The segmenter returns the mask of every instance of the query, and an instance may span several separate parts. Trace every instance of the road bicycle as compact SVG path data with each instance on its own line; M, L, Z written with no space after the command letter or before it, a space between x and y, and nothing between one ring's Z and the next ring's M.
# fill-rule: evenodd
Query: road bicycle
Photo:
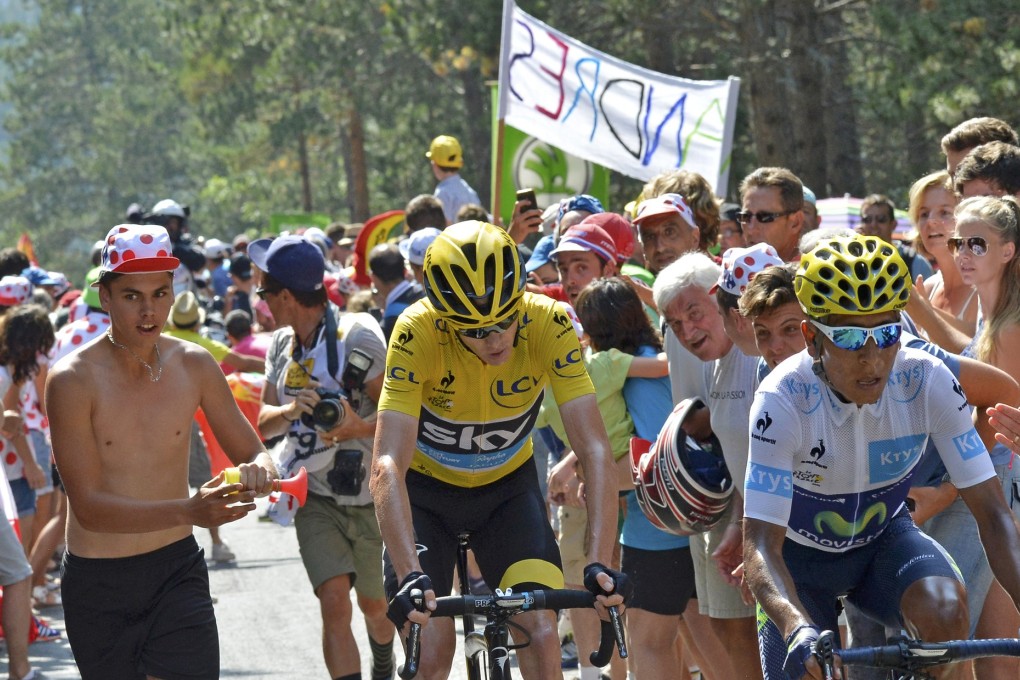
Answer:
M529 611L595 608L595 597L588 590L548 589L518 592L496 590L493 594L471 594L467 570L468 533L458 536L457 567L462 595L441 597L436 600L437 607L430 617L462 617L468 676L471 680L481 680L484 676L491 680L511 680L510 652L528 646L530 639L514 645L510 643L510 626L523 633L523 629L510 621L514 616ZM603 667L609 663L615 645L619 648L621 658L627 658L626 643L621 620L615 607L609 608L611 621L602 621L600 647L590 655L592 666ZM412 623L405 641L405 664L398 669L398 675L405 680L415 677L418 671L420 648L421 625ZM412 591L411 596L417 608L424 611L424 599L422 591ZM474 629L474 615L484 615L487 621L482 633Z
M929 671L933 668L953 662L991 656L1020 656L1020 639L997 639L963 640L929 643L902 637L891 640L887 645L840 650L833 647L834 633L826 630L820 636L814 647L814 653L823 670L823 677L827 680L832 680L834 657L838 656L844 666L865 666L890 670L891 676L897 680L925 680L933 677Z

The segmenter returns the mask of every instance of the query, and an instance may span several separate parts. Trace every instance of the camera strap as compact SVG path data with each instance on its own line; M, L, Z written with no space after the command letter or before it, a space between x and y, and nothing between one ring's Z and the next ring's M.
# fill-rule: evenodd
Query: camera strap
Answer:
M326 340L327 368L331 377L339 383L342 382L338 376L339 368L339 361L336 343L338 336L338 328L336 314L336 309L332 303L327 302L325 313L325 325L324 336Z

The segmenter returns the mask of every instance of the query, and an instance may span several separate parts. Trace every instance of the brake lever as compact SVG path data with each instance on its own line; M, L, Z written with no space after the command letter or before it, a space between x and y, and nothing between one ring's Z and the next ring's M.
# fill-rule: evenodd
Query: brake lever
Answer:
M408 634L405 641L405 663L398 668L398 676L404 680L409 680L417 675L419 667L421 645L421 624L411 622ZM412 589L409 594L412 603L418 611L424 611L424 593L419 589Z

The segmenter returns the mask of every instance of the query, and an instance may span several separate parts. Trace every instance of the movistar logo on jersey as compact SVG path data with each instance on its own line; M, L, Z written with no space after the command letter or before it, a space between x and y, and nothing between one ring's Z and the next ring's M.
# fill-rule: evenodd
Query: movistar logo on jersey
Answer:
M815 515L814 524L815 531L822 535L828 533L844 538L849 538L859 535L866 529L873 519L877 518L879 527L886 522L887 514L887 508L885 502L879 501L865 509L855 522L850 522L837 512L830 510L820 512Z
M892 439L873 441L868 444L869 484L882 483L897 479L905 475L918 462L928 437L923 434L916 434Z

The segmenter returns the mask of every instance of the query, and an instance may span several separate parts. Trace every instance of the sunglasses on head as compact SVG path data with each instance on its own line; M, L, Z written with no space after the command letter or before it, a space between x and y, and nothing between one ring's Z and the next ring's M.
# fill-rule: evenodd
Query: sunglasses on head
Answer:
M756 219L759 223L766 224L774 222L778 218L790 215L795 211L773 212L769 212L761 211L753 213L748 211L742 211L737 214L737 221L741 224L751 224L752 218Z
M458 329L458 333L464 337L475 339L483 339L494 333L501 334L507 331L518 320L518 312L515 312L499 323L489 326L473 329Z
M985 238L977 236L971 237L950 237L947 241L948 249L954 254L962 250L966 247L975 256L980 257L985 255L988 250L988 244Z
M894 322L871 328L865 328L853 326L828 326L815 321L810 322L840 349L851 351L858 351L864 347L869 338L873 338L878 348L883 349L893 346L899 341L903 325L899 322Z

